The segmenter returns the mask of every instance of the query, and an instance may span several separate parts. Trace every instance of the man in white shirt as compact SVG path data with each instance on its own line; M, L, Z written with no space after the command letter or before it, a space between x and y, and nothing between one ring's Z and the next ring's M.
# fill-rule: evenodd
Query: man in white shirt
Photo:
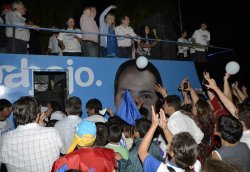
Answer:
M58 40L57 38L59 33L53 33L49 40L48 49L47 54L52 55L62 55L62 51L60 47L59 48ZM52 27L53 29L57 29L56 27Z
M8 53L27 54L27 43L30 39L30 31L27 29L19 28L15 28L7 27L6 30L6 35L8 39L7 47L7 51ZM38 30L39 27L35 25L30 25L26 24L26 18L22 17L26 14L26 10L27 11L22 1L14 1L12 4L12 11L10 11L6 14L5 21L6 19L6 24L14 25L27 26L31 26L35 29Z
M119 50L119 52L118 56L121 57L132 58L132 40L131 38L121 37L117 37L118 44ZM134 31L129 25L130 21L128 16L123 16L121 20L122 24L121 25L116 27L115 30L115 34L117 35L131 37L135 37L137 36Z
M188 56L188 49L190 49L186 46L180 45L178 45L178 52L177 54L179 59L182 60L187 58ZM188 43L187 38L186 40L187 35L187 31L182 31L181 36L177 41L181 43Z
M95 122L100 122L104 123L108 121L107 120L105 117L101 116L100 112L102 109L102 104L99 100L94 98L94 99L89 100L86 104L86 108L88 116L88 117L85 118L85 120Z
M12 172L29 171L35 171L46 172L51 171L52 167L54 161L59 158L60 153L60 149L62 146L62 141L59 134L57 130L51 127L44 127L44 122L45 114L41 112L41 107L39 102L33 97L25 96L17 100L13 105L13 113L17 126L17 128L7 133L2 136L2 140L0 144L0 161L6 164L7 170Z
M66 153L72 142L74 137L74 132L76 125L82 121L82 120L80 117L80 116L82 112L82 103L80 98L76 97L69 97L65 102L65 110L68 116L62 120L61 120L57 122L56 123L54 127L58 130L62 138L63 144L61 151L62 154L66 154Z
M170 115L169 119L168 120L168 128L173 135L177 134L180 132L187 132L191 134L197 143L197 144L201 143L202 140L204 136L204 134L196 124L193 119L179 111L179 110L181 106L181 101L179 96L175 95L170 95L165 98L165 102L163 107L166 114Z
M200 44L198 45L208 46L210 42L210 33L207 29L207 24L204 22L202 22L201 25L200 29L199 29L194 32L192 36L192 40L194 44ZM199 47L195 48L195 56L194 61L202 62L206 62L207 53L206 55L207 48L197 48Z

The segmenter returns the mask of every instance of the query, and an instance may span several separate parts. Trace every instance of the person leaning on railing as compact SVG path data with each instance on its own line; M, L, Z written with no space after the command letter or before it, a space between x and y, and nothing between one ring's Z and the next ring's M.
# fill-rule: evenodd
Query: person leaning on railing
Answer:
M8 39L7 46L7 51L8 53L27 54L27 46L28 46L27 42L29 41L30 37L30 33L29 29L7 27L6 30L6 35ZM39 28L39 26L34 25L30 25L26 23L26 18L23 17L26 13L27 10L24 5L22 1L15 1L10 5L12 6L12 10L7 13L5 18L6 22L6 24L16 25L25 26L31 26L36 30L40 29Z

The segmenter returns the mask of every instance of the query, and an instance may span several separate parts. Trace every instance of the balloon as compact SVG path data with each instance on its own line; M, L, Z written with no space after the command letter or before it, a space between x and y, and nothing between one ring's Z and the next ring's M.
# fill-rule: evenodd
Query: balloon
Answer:
M231 75L233 75L237 73L240 69L240 67L238 63L234 61L229 61L231 62L228 62L225 68L226 72Z
M140 69L144 69L148 64L148 59L146 57L142 56L141 56L137 58L136 63L137 67Z

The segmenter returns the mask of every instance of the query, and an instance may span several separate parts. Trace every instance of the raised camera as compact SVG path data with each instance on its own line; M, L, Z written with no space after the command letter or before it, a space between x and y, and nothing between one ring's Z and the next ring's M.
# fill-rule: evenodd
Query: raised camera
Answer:
M188 87L188 83L186 82L184 83L183 84L183 88L185 91Z

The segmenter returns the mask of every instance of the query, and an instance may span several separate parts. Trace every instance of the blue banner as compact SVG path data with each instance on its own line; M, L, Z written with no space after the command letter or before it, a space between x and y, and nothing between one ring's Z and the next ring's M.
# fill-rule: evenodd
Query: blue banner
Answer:
M13 102L22 96L30 95L34 95L34 71L65 71L67 74L67 78L68 92L69 96L76 96L80 97L83 103L83 109L85 108L85 104L89 99L96 98L102 102L104 108L109 106L115 113L114 98L114 80L116 72L120 65L129 59L121 58L96 58L60 56L33 55L7 54L0 54L0 98L5 98L12 102ZM184 77L188 77L194 89L195 88L201 88L200 84L193 61L180 61L158 60L149 60L159 71L163 82L163 86L167 88L169 94L181 94L178 90L178 85ZM83 118L87 113L83 110Z

